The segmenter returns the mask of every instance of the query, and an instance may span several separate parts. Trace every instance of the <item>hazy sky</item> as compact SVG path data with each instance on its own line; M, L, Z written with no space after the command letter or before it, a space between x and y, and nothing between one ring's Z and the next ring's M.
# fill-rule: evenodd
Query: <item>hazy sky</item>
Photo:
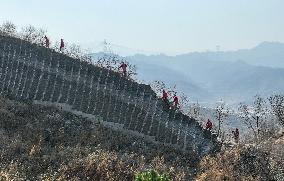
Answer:
M46 28L53 40L63 37L67 42L78 42L83 44L93 42L95 44L106 39L110 42L132 48L154 52L161 52L169 54L194 51L215 50L216 45L220 45L220 50L232 50L240 48L249 48L254 46L263 41L277 41L284 42L284 0L82 0L78 1L72 0L0 0L0 22L9 20L20 26L31 24L37 27L41 27Z

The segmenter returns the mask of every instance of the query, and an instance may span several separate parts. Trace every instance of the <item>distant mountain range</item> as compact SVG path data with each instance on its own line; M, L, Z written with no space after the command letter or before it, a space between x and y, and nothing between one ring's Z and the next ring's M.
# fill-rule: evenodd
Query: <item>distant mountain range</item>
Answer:
M183 92L190 96L191 101L202 101L210 104L222 99L232 104L250 100L254 95L259 94L266 96L276 93L284 93L284 44L275 42L264 42L254 48L250 49L227 52L197 52L174 56L167 56L162 54L149 56L141 54L137 54L133 56L126 57L129 61L138 66L138 78L150 82L156 80L161 80L171 86L175 85ZM95 57L99 54L92 54Z
M203 59L201 60L222 61L232 61L230 62L238 61L242 61L252 65L263 66L276 67L280 67L284 68L284 43L276 42L264 42L251 49L244 49L235 51L221 52L208 52L194 53L190 53L182 55L180 55L176 56L180 59L192 59L198 60Z

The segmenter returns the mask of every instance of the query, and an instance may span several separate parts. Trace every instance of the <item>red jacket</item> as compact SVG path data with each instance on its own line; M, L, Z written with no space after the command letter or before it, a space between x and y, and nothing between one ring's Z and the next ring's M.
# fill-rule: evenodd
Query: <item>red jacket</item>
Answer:
M206 125L206 129L210 129L211 130L213 125L211 121L210 120L209 118Z
M60 49L64 48L64 43L63 39L61 39L60 48Z
M162 99L165 100L169 99L168 98L168 94L164 89L163 91L163 95Z
M44 37L45 39L45 43L47 48L49 48L50 43L48 38L46 36Z
M177 96L173 96L175 97L173 98L175 103L178 104L178 97Z
M119 68L123 68L122 69L125 73L127 65L124 63L122 63Z
M177 107L179 103L178 98L179 97L175 96L173 97L174 101L174 105L172 106Z

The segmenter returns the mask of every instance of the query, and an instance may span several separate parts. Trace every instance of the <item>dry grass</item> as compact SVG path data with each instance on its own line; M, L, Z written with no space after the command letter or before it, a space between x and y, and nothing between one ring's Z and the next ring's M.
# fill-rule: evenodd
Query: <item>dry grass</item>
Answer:
M0 103L0 180L133 180L136 173L150 169L154 169L161 173L168 173L173 180L189 180L193 178L193 167L196 163L195 155L186 155L176 150L160 145L155 145L145 142L141 139L114 131L104 127L89 120L52 108L40 107L29 104L21 103L1 98Z
M268 142L264 142L259 145L239 145L231 150L226 150L223 152L213 156L207 156L202 159L199 166L200 171L197 177L197 180L202 181L220 180L237 181L253 181L280 180L284 180L284 152L282 151L281 154L275 154L275 152L279 152L284 149L284 144L278 145L277 148L272 151L273 148L266 143ZM277 144L276 140L274 140L274 143ZM269 143L273 143L271 139Z
M40 107L20 102L13 101L6 99L0 98L0 180L117 180L122 181L134 179L135 174L143 171L152 169L157 170L160 174L166 173L174 180L198 180L202 181L227 180L232 181L236 180L240 181L261 180L284 180L284 140L283 135L264 141L257 145L248 146L244 145L213 155L209 155L205 157L199 162L196 155L190 154L187 155L171 148L146 142L141 139L106 128L101 125L81 117L76 116L66 112L61 112L54 108Z

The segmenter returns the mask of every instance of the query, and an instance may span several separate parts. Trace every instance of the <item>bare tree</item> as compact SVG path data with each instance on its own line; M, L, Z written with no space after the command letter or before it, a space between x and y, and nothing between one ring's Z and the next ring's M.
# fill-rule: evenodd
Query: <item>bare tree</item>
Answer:
M136 65L132 64L131 64L127 61L125 61L128 66L128 77L132 77L136 75L137 75L137 69Z
M9 21L7 21L3 23L0 27L0 31L1 35L8 36L15 36L16 34L16 25Z
M218 126L217 135L220 136L221 132L221 126L223 123L224 119L228 117L229 113L228 109L225 107L225 103L222 101L219 102L221 103L218 103L215 109L215 116L218 122Z
M37 29L33 26L29 25L29 26L22 28L22 30L20 34L21 34L21 38L27 41L31 42L33 41L36 30Z
M191 106L190 104L189 113L188 114L195 119L198 119L200 115L201 111L201 107L197 101L195 104L194 102Z
M71 44L70 46L66 45L65 46L65 54L73 58L77 59L81 59L82 55L83 55L82 50L80 46L75 44Z
M44 45L44 40L43 38L46 33L46 30L42 29L38 29L31 25L27 25L29 26L24 27L20 33L20 37L23 39L32 43L35 43L40 45Z
M178 93L172 89L174 88L168 87L167 87L165 83L162 81L155 81L151 83L151 87L156 93L158 95L162 96L162 93L164 89L168 94L169 97L172 97Z
M104 45L103 55L100 57L98 59L96 63L97 66L106 68L110 70L117 71L120 64L124 60L112 51L111 44L105 40L104 41L103 43Z
M252 130L256 139L257 139L260 133L261 129L260 129L267 117L268 111L265 99L264 99L258 95L256 95L255 98L254 102L252 106L244 105L246 104L241 104L238 109L239 111L239 116L247 126L248 128Z
M122 57L117 54L113 53L111 46L111 44L105 41L104 44L104 52L102 56L98 58L97 62L96 60L96 65L113 71L118 71L121 64L123 61L127 66L127 77L133 79L133 76L137 75L137 67L134 65L129 63L126 59Z
M72 43L74 44L69 45L67 41L67 44L65 41L65 47L64 45L65 52L64 50L65 55L66 55L75 59L79 59L78 60L90 63L92 63L92 59L90 55L87 54L89 53L85 50L80 47L82 46ZM56 45L53 47L55 50L56 51L60 51L59 48L60 43L58 41L54 44Z
M157 93L155 94L161 95L163 90L166 90L167 89L165 83L162 81L155 81L150 84L150 85L152 89Z
M92 57L91 56L87 54L83 54L81 57L81 60L87 62L91 64L94 63L92 61Z
M185 113L189 110L190 106L190 101L189 97L184 94L185 93L180 93L180 111L185 114L187 114Z
M272 109L272 111L276 117L279 123L284 127L284 95L275 95L268 98L268 99Z

